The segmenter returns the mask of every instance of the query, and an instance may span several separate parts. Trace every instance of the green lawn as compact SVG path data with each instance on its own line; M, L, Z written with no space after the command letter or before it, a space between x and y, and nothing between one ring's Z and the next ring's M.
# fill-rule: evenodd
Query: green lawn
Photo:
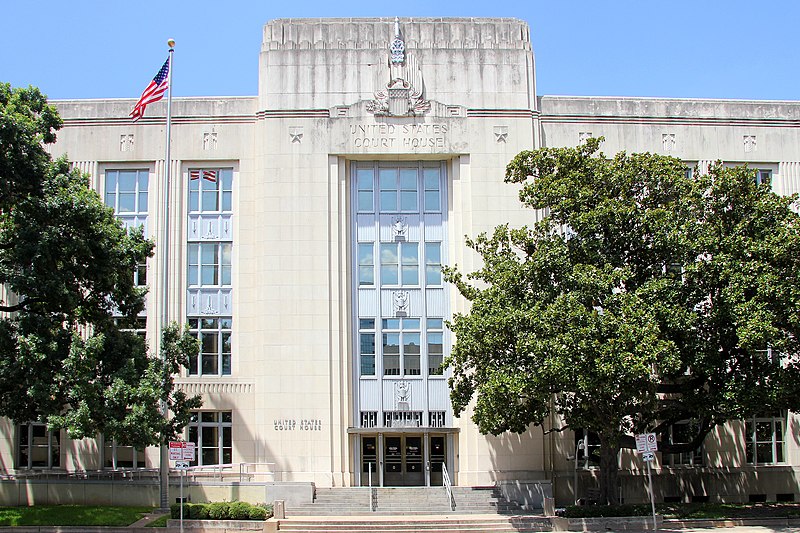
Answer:
M63 505L59 506L5 507L0 507L0 526L127 526L137 521L145 514L153 510L148 507L119 507Z
M167 522L170 518L170 514L166 514L149 523L146 527L165 527L167 526Z

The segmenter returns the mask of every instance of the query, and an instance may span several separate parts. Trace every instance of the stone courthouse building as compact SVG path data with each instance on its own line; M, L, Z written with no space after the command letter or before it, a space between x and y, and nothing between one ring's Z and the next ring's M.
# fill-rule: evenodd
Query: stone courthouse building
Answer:
M144 225L147 235L163 243L165 167L170 165L168 266L161 245L136 278L151 288L141 327L153 344L160 320L163 268L168 267L168 318L188 324L202 342L201 354L177 380L179 387L204 401L184 437L197 443L199 472L192 490L208 489L217 499L246 498L264 502L264 482L275 488L364 486L370 483L386 486L441 486L445 468L456 486L514 486L534 504L552 492L560 506L596 487L596 467L585 452L597 443L582 432L545 433L537 426L524 435L482 436L466 415L455 419L448 401L447 371L439 368L454 341L444 324L453 313L466 310L466 302L442 280L441 265L457 265L468 272L479 265L463 240L506 221L515 226L531 223L537 214L520 207L515 186L503 184L505 166L520 150L576 145L589 136L604 136L604 153L648 151L678 157L700 172L713 161L750 165L781 194L800 192L800 102L539 96L529 26L517 19L341 19L275 19L264 26L257 95L249 97L190 97L173 99L171 161L165 163L166 100L149 107L144 118L133 124L129 117L135 99L54 101L65 122L51 153L67 155L127 225ZM761 418L728 424L713 433L696 453L656 457L654 478L657 501L796 500L800 497L800 419L791 413L764 413ZM0 421L0 503L57 500L58 483L84 483L86 498L100 499L104 480L133 478L149 488L147 473L158 467L158 450L135 450L98 439L73 441L36 423L24 424ZM643 464L633 453L623 452L620 494L625 502L645 501ZM675 425L672 439L685 438L687 426Z

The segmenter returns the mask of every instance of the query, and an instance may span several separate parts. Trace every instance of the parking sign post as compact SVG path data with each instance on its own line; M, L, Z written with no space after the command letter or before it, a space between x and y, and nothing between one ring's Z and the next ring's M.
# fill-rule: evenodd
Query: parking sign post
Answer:
M655 531L657 527L652 481L651 468L651 462L654 460L657 449L657 438L655 433L648 433L644 434L640 434L635 437L637 453L641 454L642 458L646 465L647 469L649 494L651 502L651 507L653 519L653 530Z
M183 524L184 504L183 483L184 474L190 467L190 462L194 461L196 456L195 451L195 442L169 441L169 460L175 461L175 468L180 471L180 509L179 513L180 529L181 533L184 531Z

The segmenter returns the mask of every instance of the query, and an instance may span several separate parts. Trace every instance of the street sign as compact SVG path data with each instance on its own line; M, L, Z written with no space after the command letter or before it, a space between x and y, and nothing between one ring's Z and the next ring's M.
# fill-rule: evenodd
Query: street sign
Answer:
M654 433L647 433L645 434L639 434L635 437L637 452L639 453L654 452L658 450L656 434Z
M175 468L181 470L186 470L190 468L190 463L186 461L177 461L175 464Z
M191 442L175 441L169 441L169 461L195 461L196 456L195 453L195 443Z
M643 461L648 462L652 462L655 458L655 454L652 452L644 452L643 454L642 452L642 457Z

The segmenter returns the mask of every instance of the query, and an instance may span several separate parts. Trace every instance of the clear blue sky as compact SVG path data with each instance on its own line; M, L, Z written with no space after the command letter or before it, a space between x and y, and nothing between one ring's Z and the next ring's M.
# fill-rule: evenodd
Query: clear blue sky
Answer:
M301 17L443 16L517 17L530 23L537 66L538 94L647 96L800 100L800 46L798 42L799 0L604 0L516 0L463 0L349 1L206 0L150 2L99 0L0 0L0 80L16 86L38 85L50 98L136 98L167 56L166 39L176 39L174 96L256 95L257 69L262 25L272 18Z

